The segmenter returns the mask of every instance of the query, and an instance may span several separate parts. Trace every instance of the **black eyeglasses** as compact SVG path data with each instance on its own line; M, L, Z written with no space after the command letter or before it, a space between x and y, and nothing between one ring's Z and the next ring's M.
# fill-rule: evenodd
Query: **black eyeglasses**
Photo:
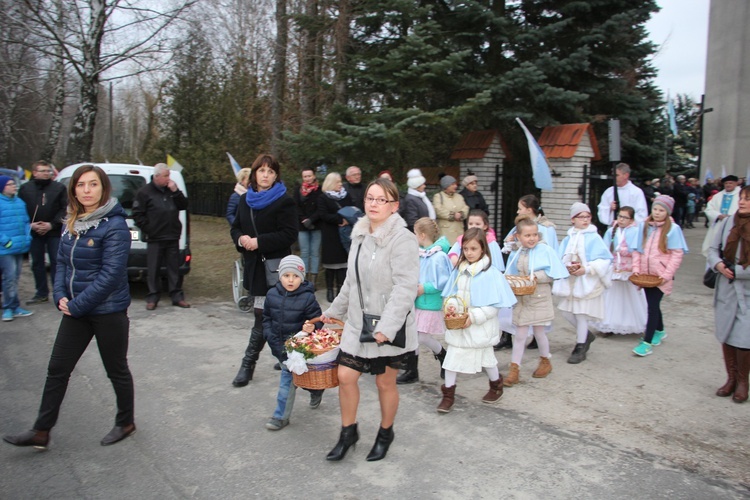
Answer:
M366 204L371 204L374 202L378 205L385 205L386 203L390 203L394 202L393 200L389 200L383 197L375 198L369 196L364 199Z

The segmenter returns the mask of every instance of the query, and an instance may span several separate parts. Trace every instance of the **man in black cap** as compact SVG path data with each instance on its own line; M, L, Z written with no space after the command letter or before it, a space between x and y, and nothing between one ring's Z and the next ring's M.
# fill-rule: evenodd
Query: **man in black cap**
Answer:
M731 216L737 211L740 191L737 187L739 179L734 175L727 175L722 180L723 190L715 194L707 204L704 212L711 225L702 245L702 254L707 256L708 248L713 238L714 231L717 223L723 219Z

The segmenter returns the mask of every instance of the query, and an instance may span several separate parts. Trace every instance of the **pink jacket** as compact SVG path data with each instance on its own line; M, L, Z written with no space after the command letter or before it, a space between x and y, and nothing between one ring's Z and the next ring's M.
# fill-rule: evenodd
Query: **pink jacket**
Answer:
M633 261L633 272L639 274L650 274L660 276L665 282L658 287L665 295L671 294L674 282L673 278L682 261L684 253L682 249L676 249L670 250L666 253L662 253L659 249L659 240L664 223L659 223L643 245L643 253L636 251L632 253Z

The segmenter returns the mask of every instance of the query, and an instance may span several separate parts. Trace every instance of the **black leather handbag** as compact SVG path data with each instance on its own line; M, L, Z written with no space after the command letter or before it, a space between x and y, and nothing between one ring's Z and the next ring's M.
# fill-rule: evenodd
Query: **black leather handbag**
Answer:
M358 266L359 256L361 247L361 243L358 247L355 262L355 270L357 281L357 285L360 303L363 314L363 324L359 339L361 343L377 342L373 335L377 332L377 325L381 318L379 315L368 314L364 312L364 304L359 275ZM387 341L384 343L400 348L404 348L406 344L406 319L403 325L397 332L395 338L391 341Z

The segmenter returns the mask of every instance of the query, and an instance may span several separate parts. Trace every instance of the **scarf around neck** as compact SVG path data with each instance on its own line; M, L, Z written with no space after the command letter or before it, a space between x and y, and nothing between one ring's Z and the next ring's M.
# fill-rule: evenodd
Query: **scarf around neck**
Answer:
M428 216L435 221L436 217L436 213L434 207L428 197L426 192L421 192L415 189L408 188L407 193L419 198L422 199L428 210Z
M734 224L728 236L726 245L724 249L724 257L731 262L735 261L737 251L741 250L737 263L746 269L750 262L750 214L741 214L737 211L734 215ZM742 243L740 248L740 242Z
M248 206L253 209L258 210L264 209L272 203L282 197L286 192L286 188L283 183L280 181L273 185L267 190L259 192L249 188L246 194L246 201Z
M338 191L325 191L325 194L330 198L337 200L341 200L346 197L347 193L346 189L343 187Z
M303 182L300 188L300 194L304 197L306 197L311 193L319 189L319 185L317 181L316 181L312 183Z
M107 220L106 215L109 214L118 202L116 198L110 198L106 203L98 208L93 212L85 214L74 221L74 230L76 234L80 235L92 228L96 228L103 220ZM63 221L66 225L67 221Z

